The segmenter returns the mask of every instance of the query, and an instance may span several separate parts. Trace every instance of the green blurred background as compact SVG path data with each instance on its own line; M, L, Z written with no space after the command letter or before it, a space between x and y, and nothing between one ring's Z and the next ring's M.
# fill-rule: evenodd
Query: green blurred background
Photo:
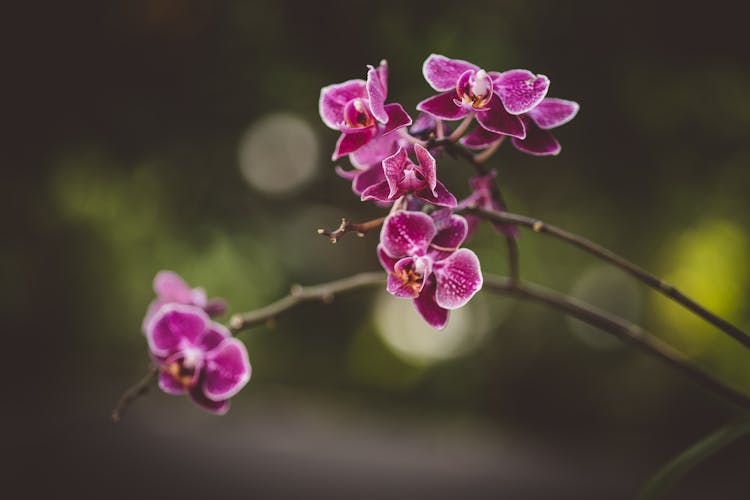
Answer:
M255 373L225 418L209 416L185 400L154 392L136 402L120 426L108 423L109 410L123 389L143 375L149 363L139 323L152 296L151 280L158 269L173 269L214 296L226 297L234 312L257 308L285 294L292 283L310 284L378 268L375 236L346 238L333 247L314 230L334 226L342 215L361 221L382 211L358 202L329 159L337 134L319 122L317 103L321 86L365 76L365 65L389 59L390 97L409 110L432 92L421 76L421 62L434 51L494 70L522 67L550 76L550 95L579 101L581 114L556 133L564 148L558 158L531 158L504 146L492 161L512 211L535 216L596 240L662 276L743 328L750 328L748 251L750 247L750 51L741 4L720 1L694 8L686 2L559 2L540 0L488 2L345 2L132 0L17 6L6 17L6 120L2 223L6 233L0 250L6 381L4 412L9 479L32 499L71 490L84 498L228 497L397 498L629 498L658 464L739 412L669 368L602 333L539 307L483 293L441 333L424 329L409 304L373 290L338 298L333 305L307 304L276 323L243 334ZM543 236L522 233L522 276L583 298L646 326L727 383L750 393L750 353L618 271ZM749 442L728 449L681 484L672 498L746 498ZM487 272L502 273L506 267L502 241L484 227L471 243ZM446 158L439 165L442 180L459 196L467 194L468 166Z

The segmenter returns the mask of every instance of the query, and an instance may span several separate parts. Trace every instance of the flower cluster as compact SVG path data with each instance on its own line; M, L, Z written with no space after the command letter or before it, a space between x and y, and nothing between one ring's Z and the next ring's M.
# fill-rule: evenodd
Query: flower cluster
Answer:
M457 215L454 211L475 207L501 211L505 209L492 172L470 179L471 193L460 202L438 178L436 158L451 145L492 154L507 136L519 151L539 156L557 155L562 147L549 131L571 120L579 110L576 102L547 97L550 82L547 77L522 69L513 69L502 72L487 71L469 62L432 54L423 63L423 74L428 84L439 93L418 103L420 114L414 123L399 103L386 104L388 71L385 60L376 68L369 66L366 80L351 80L322 88L319 103L320 116L325 124L341 133L333 155L333 161L348 156L354 169L347 171L337 166L337 173L352 182L352 190L364 201L371 200L384 207L390 207L390 212L384 220L377 252L380 262L388 274L387 290L395 296L412 299L417 310L428 323L436 328L445 327L450 310L464 306L483 285L479 260L474 251L460 247L478 224L477 217ZM496 229L512 239L517 236L516 227L495 223ZM443 121L462 121L451 127Z
M245 386L250 377L251 369L245 345L232 336L227 328L211 320L210 316L221 314L227 307L221 299L207 300L204 289L191 289L178 274L170 271L160 271L154 279L154 287L157 297L150 305L142 325L152 358L159 368L159 387L169 394L187 394L196 404L213 413L222 414L227 412L230 404L229 399Z

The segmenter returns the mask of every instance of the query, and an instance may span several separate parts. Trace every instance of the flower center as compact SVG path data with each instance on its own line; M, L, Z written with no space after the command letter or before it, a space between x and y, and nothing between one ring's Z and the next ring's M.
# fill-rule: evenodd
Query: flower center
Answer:
M201 352L196 349L187 349L170 360L168 360L166 364L162 366L162 371L170 376L183 387L188 388L194 386L197 381L202 357Z
M428 265L428 260L422 257L418 257L397 271L396 274L403 283L405 287L411 288L416 297L422 289Z
M365 128L373 126L375 124L375 120L369 109L367 102L364 99L356 98L347 103L344 109L344 119L345 125L349 128Z
M476 71L468 70L462 74L457 82L456 91L462 104L469 105L475 109L480 109L485 107L491 98L493 93L492 86L492 81L489 75L483 70Z

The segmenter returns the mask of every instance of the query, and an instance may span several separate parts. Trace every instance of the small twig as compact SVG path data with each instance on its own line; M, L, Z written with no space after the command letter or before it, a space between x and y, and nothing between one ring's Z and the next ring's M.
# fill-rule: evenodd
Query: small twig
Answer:
M117 423L121 420L122 416L132 402L141 396L146 394L156 379L158 372L158 366L152 365L146 375L137 383L127 389L119 399L111 414L111 419L113 423Z
M289 295L263 308L245 313L237 314L231 317L229 327L236 332L250 327L254 325L263 323L275 318L286 311L303 302L312 301L321 301L329 304L337 294L371 286L385 284L385 275L381 272L360 273L343 279L317 285L304 287L299 285L293 286Z
M504 142L506 136L501 136L501 138L481 152L474 155L474 162L478 164L482 164L486 162L499 148Z
M358 237L363 237L368 232L374 229L381 227L386 217L381 217L376 219L362 223L353 223L346 218L342 218L340 226L335 230L331 231L321 228L317 230L318 234L327 236L332 244L337 243L338 239L348 232L356 232Z
M478 208L467 208L458 212L469 213L494 222L514 224L530 228L535 232L550 235L584 250L593 255L622 269L640 281L671 299L730 336L750 349L750 337L744 331L710 311L669 284L615 253L587 239L554 226L547 224L540 220L525 216L511 213L494 211Z
M487 289L543 304L563 312L613 335L653 355L684 373L700 384L746 410L750 410L750 397L706 373L687 357L639 326L579 300L530 283L523 283L495 276L484 276L484 285Z
M454 143L463 135L471 124L474 118L475 114L473 111L468 114L454 131L448 136L447 140Z

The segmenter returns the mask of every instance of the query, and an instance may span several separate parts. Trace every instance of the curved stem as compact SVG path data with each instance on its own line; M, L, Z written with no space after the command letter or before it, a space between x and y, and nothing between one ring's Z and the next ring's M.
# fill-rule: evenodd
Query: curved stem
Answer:
M652 354L678 369L708 389L750 412L750 397L704 372L687 357L636 325L584 302L530 283L523 283L516 279L487 275L483 278L485 289L546 305L599 328ZM262 308L232 316L229 327L235 332L272 320L303 302L315 301L330 302L337 295L367 287L385 284L385 274L381 272L368 272L325 283L304 287L298 285L293 287L290 294ZM146 392L156 379L158 368L153 365L147 375L123 394L112 413L112 421L117 422L131 403Z
M458 126L448 137L448 141L455 143L466 131L471 124L474 118L475 114L473 111L468 114Z
M290 294L265 307L245 313L236 314L231 317L229 325L230 329L236 332L273 319L286 311L303 302L314 301L331 302L337 294L376 285L384 285L386 276L381 272L369 272L367 273L360 273L346 278L317 285L304 287L299 285L292 286Z
M750 433L750 420L744 419L729 424L713 432L688 448L661 468L643 487L636 500L653 500L658 499L687 474L690 470L728 445Z
M111 419L113 423L118 423L127 409L134 400L147 393L150 387L156 380L158 373L158 366L152 365L146 375L138 382L126 390L121 396L111 414Z
M584 250L593 255L622 269L643 283L673 300L706 321L732 337L746 347L750 348L750 336L740 329L723 318L709 311L704 307L674 287L629 261L604 247L580 236L534 218L507 212L501 212L477 208L468 208L458 211L472 214L490 221L514 224L527 227L536 232L550 235Z
M750 412L750 397L718 380L705 372L684 355L637 325L582 301L531 283L515 282L506 278L485 276L484 286L492 290L519 298L540 303L565 313L609 333L653 355L684 373L700 384Z

